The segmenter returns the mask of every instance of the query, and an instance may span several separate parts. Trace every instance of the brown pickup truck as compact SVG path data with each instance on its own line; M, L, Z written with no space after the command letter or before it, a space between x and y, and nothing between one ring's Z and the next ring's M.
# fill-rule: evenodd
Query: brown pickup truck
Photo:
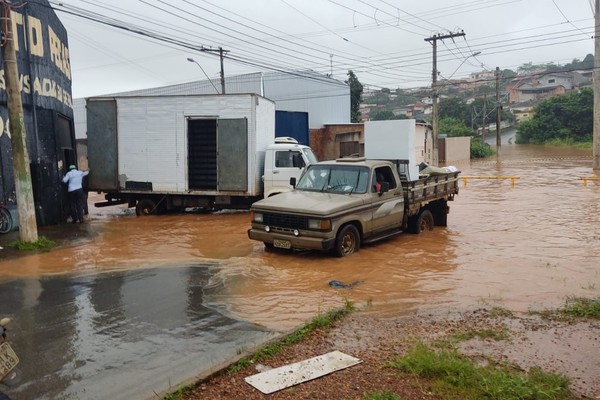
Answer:
M370 243L404 231L415 233L447 225L448 203L458 192L458 172L442 172L411 181L402 180L398 172L403 170L399 162L380 160L367 160L363 158L345 158L332 161L320 162L309 166L292 191L258 201L251 206L252 224L248 232L249 238L263 242L267 248L328 250L341 258L359 250L361 243Z

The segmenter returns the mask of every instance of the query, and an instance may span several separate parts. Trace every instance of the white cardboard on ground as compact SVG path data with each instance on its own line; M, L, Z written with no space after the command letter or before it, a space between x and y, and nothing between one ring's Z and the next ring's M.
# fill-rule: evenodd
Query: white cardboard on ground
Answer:
M288 387L320 377L339 370L344 369L362 362L361 360L338 351L334 351L329 353L292 364L276 368L244 378L246 382L265 394L269 394Z

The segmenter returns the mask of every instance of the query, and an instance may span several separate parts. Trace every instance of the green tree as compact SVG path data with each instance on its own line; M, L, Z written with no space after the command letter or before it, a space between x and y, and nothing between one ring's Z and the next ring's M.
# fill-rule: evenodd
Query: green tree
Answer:
M468 126L471 124L471 108L464 99L457 97L452 97L441 100L440 102L438 114L440 119L447 118L454 118L461 121Z
M372 114L370 120L375 121L386 120L390 120L395 119L395 115L391 111L387 110L380 110Z
M358 79L352 70L349 70L347 74L348 79L344 82L350 86L351 113L351 122L356 123L361 121L359 108L363 91L363 86Z
M527 143L542 144L555 139L569 143L576 142L591 142L593 129L593 89L585 88L578 92L573 92L568 94L555 96L543 101L534 108L534 116L529 120L523 122L517 127L516 143Z
M439 133L448 135L448 137L467 136L473 136L474 134L472 130L461 120L457 118L450 117L446 118L439 119Z
M583 61L582 62L582 66L581 64L580 68L585 69L593 69L594 67L594 55L592 54L587 54Z

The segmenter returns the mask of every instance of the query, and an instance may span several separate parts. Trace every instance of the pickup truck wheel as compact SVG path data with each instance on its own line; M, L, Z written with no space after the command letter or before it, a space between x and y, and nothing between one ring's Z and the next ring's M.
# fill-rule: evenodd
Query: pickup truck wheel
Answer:
M425 231L429 231L433 230L434 224L434 219L432 213L428 210L424 210L419 216L417 220L416 229L415 233L419 233Z
M334 249L335 256L342 257L352 254L360 249L360 235L357 229L354 225L350 224L341 228L337 235L336 242Z
M136 205L136 215L139 216L144 216L156 214L158 210L157 211L157 206L155 201L149 198L146 198L139 200Z

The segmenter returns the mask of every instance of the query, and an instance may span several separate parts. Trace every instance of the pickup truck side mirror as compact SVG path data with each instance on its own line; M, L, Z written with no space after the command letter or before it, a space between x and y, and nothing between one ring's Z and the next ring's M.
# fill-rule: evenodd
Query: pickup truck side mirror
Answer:
M387 192L390 190L390 186L389 182L387 182L383 181L385 182L380 182L380 188L379 193L382 194Z
M296 177L291 177L290 180L290 182L289 182L292 187L295 188L296 184L297 180L296 182Z

